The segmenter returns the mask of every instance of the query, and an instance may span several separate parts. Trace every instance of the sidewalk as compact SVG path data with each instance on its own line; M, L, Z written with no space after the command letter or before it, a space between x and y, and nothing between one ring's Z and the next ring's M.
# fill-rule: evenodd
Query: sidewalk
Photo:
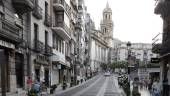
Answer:
M121 96L126 96L126 94L123 89L119 87L118 80L118 75L117 74L113 74L114 78L113 76L115 84L115 85L117 89L119 92L120 94L121 92Z

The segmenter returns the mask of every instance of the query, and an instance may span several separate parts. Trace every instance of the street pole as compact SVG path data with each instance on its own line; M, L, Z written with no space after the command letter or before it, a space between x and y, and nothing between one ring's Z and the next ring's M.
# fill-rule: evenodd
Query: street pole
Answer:
M127 42L127 45L128 57L127 56L128 66L127 64L128 68L128 84L127 88L128 86L127 95L128 96L132 95L131 94L131 90L130 87L131 89L130 82L130 66L129 65L132 65L128 63L130 63L129 61L131 53L130 51L131 43L129 42Z

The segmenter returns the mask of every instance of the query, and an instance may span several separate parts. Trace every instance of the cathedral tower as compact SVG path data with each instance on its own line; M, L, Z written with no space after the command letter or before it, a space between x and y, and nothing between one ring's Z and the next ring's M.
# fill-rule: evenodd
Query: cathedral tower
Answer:
M108 46L111 47L113 47L113 26L112 15L112 11L110 7L109 6L109 5L107 1L106 7L103 11L103 21L102 19L100 24L101 28L101 31L104 35L104 37L106 41L107 43L108 41Z

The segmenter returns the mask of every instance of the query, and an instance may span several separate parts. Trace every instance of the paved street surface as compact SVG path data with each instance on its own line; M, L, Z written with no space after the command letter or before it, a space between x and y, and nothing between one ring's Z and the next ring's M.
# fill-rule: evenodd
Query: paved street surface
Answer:
M102 75L98 75L100 76L97 76L83 84L77 87L61 92L58 93L54 96L124 96L123 93L123 92L119 87L117 83L117 79L116 79L115 75L113 75L106 77Z
M147 89L142 89L138 91L141 93L141 96L151 96L151 95Z

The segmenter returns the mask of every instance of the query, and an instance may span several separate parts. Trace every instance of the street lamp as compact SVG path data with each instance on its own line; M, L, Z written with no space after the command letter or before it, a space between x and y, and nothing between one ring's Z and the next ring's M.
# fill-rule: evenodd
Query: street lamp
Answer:
M125 92L127 92L127 96L129 96L131 94L131 90L130 87L131 89L130 84L130 69L129 62L130 64L129 60L131 55L131 49L130 51L131 44L132 43L128 41L127 44L127 48L128 54L127 58L128 64L127 62L128 70L128 81L127 86L128 90Z
M128 54L127 59L128 63L127 67L128 65L128 75L130 75L130 69L129 64L130 62L129 61L131 54L131 49L130 51L131 44L132 43L128 41L127 44L127 48Z

